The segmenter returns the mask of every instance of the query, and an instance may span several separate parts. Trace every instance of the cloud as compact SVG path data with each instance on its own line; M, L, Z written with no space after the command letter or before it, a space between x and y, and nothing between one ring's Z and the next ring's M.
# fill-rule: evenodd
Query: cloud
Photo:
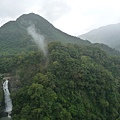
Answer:
M48 19L48 20L53 22L54 21L58 19L70 11L70 8L68 4L67 6L66 0L53 0L49 1L51 0L47 1L49 0L44 0L44 5L43 3L41 11L43 12L43 16L46 16L44 17Z
M32 36L33 40L36 44L36 46L37 44L40 49L41 49L45 56L47 56L47 42L46 44L44 36L37 32L37 31L34 25L32 25L27 28L28 34Z
M62 0L39 0L41 1L37 0L32 1L26 0L22 0L18 1L14 0L0 0L0 17L11 17L9 18L13 17L13 18L18 16L19 15L29 12L34 12L38 13L43 16L51 20L57 19L58 18L62 15L69 10L69 7L68 7L66 2Z
M76 35L82 34L89 31L90 30L97 28L101 26L107 25L110 24L118 23L120 19L120 13L119 0L83 0L67 0L67 5L70 7L71 11L60 18L56 21L54 23L55 26L65 32L72 35Z

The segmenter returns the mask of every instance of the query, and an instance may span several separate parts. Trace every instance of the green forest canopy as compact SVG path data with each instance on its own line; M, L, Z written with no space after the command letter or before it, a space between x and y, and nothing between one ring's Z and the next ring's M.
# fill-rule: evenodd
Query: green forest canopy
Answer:
M48 56L45 58L41 52L31 52L28 54L24 53L18 56L0 57L0 69L1 73L10 72L15 75L19 75L20 79L19 90L12 94L13 106L13 120L19 120L17 119L24 120L119 120L120 118L120 57L110 57L104 52L98 48L87 46L79 46L71 44L63 45L59 42L53 42L48 45Z

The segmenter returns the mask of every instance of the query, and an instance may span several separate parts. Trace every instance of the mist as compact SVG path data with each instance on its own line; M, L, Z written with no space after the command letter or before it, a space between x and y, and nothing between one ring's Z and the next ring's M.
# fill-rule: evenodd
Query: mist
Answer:
M34 39L33 40L36 44L42 51L45 57L46 55L47 57L47 43L45 42L45 38L42 34L38 33L34 25L32 25L28 27L27 30L29 35L32 35L30 36Z

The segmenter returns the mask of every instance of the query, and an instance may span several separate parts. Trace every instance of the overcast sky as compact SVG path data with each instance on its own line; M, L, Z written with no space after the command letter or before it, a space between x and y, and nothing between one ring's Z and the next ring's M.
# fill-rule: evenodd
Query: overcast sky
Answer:
M69 34L76 36L82 34L91 30L105 25L112 24L120 23L120 0L0 0L0 26L7 22L11 20L16 20L20 15L25 14L32 12L36 13L40 15L46 19L50 22L57 28Z

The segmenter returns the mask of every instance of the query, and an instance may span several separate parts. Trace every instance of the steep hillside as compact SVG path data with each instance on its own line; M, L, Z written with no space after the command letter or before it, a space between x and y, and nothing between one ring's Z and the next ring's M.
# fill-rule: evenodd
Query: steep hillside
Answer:
M81 46L70 44L63 45L59 42L55 42L48 45L49 52L47 57L42 56L41 52L31 52L28 54L21 54L21 55L8 58L0 58L0 71L5 72L11 72L19 77L19 84L15 85L19 88L15 93L12 93L13 110L12 113L13 120L19 120L17 119L24 120L119 120L120 118L119 109L120 111L120 73L120 57L115 58L107 56L103 51L98 48L87 46Z
M76 43L83 44L87 44L91 43L88 41L84 41L76 37L72 36L69 35L57 29L50 23L46 20L40 16L33 13L29 13L31 14L26 14L28 15L25 14L18 18L17 21L17 22L19 25L20 26L27 28L32 25L36 26L35 27L38 31L40 33L45 36L45 38L49 41L60 41L64 43Z
M24 51L25 52L38 49L36 47L36 46L35 42L31 39L33 39L28 33L27 29L34 26L38 34L40 34L44 35L45 39L47 42L56 41L60 41L64 43L69 43L86 44L90 44L90 42L82 40L76 37L71 36L57 29L51 24L46 20L40 16L33 13L29 13L31 14L25 14L21 16L15 21L11 21L7 23L0 28L0 55L9 55L16 54L20 53Z
M109 46L102 43L96 43L92 44L93 47L97 47L104 51L108 54L112 56L120 56L120 51L119 51L114 48L109 47Z
M119 24L115 24L109 25L102 27L99 28L91 31L85 34L78 36L81 38L87 40L85 39L92 41L90 42L98 43L102 43L108 45L113 48L115 48L115 49L120 51L120 22Z

